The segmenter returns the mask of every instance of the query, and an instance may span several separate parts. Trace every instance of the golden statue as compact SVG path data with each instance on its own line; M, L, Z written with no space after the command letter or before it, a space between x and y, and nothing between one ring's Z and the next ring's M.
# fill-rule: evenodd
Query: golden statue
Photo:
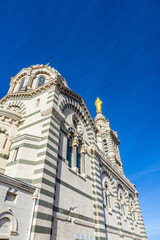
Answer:
M96 102L95 100L96 111L97 113L102 112L102 102L99 98L98 96Z
M46 67L48 67L50 63L48 63L47 62Z

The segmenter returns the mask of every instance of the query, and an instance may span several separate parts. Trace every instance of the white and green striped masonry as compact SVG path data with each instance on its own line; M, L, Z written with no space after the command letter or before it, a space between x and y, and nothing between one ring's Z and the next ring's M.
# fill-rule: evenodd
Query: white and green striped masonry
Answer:
M147 240L146 232L138 199L138 194L134 186L124 175L118 147L120 142L116 133L110 127L108 122L101 112L97 114L94 122L83 100L80 96L69 89L63 77L54 69L47 65L35 65L28 68L24 69L12 79L11 86L9 92L0 102L0 134L3 133L3 139L2 143L5 149L0 150L0 162L5 161L6 167L2 168L6 175L17 181L28 185L38 189L38 193L34 208L32 209L31 200L29 205L24 201L24 207L28 207L30 213L33 209L33 219L30 216L31 228L30 237L22 240L78 240L74 237L79 236L79 240L82 239L107 240ZM72 163L75 164L68 165L69 159L67 159L67 138L77 141L72 147L76 146L75 151L71 153ZM110 188L110 197L111 209L108 211L104 197L104 181L108 181ZM78 171L78 157L83 152L83 171ZM18 89L23 78L28 86L18 93ZM132 197L134 205L135 220L130 208L130 196ZM39 77L45 78L45 83L38 88ZM74 119L78 119L79 129L74 123ZM122 202L119 191L123 192L123 204ZM122 209L122 203L125 207L125 217ZM9 235L8 239L14 240L15 238ZM22 224L17 217L18 225ZM78 147L83 151L77 152ZM20 213L20 207L16 206ZM27 224L26 229L30 229ZM20 235L18 240L22 239Z

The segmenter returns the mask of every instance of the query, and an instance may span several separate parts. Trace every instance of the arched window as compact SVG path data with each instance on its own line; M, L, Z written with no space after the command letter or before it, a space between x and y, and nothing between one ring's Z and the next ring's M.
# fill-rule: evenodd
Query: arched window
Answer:
M39 87L45 83L45 77L41 77L43 76L39 77L38 83L38 87Z
M19 87L18 91L20 91L23 87L25 79L22 79L22 80Z
M85 147L85 143L81 134L82 134L82 128L80 125L80 123L75 120L74 119L72 126L68 128L68 132L67 147L67 156L68 166L80 174L85 174L85 156L86 152Z

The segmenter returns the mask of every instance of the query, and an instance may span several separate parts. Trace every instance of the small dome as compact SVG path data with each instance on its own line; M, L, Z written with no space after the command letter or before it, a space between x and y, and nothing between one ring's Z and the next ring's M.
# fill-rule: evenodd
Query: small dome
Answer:
M40 87L48 82L57 80L64 84L65 87L69 87L68 86L65 80L58 71L51 67L51 66L40 64L36 64L38 65L33 65L28 68L23 68L16 76L11 78L9 93L13 93L29 91L33 90Z

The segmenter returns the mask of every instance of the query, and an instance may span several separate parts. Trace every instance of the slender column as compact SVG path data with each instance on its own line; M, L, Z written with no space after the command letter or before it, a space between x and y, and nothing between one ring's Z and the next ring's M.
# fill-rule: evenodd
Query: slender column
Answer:
M81 156L81 173L85 173L85 153L82 153Z
M85 172L85 157L86 151L84 147L82 147L81 152L81 173L84 174Z
M72 169L76 171L77 169L77 152L78 148L77 150L78 146L78 141L76 135L73 140L72 147L72 156L71 167L74 168Z

